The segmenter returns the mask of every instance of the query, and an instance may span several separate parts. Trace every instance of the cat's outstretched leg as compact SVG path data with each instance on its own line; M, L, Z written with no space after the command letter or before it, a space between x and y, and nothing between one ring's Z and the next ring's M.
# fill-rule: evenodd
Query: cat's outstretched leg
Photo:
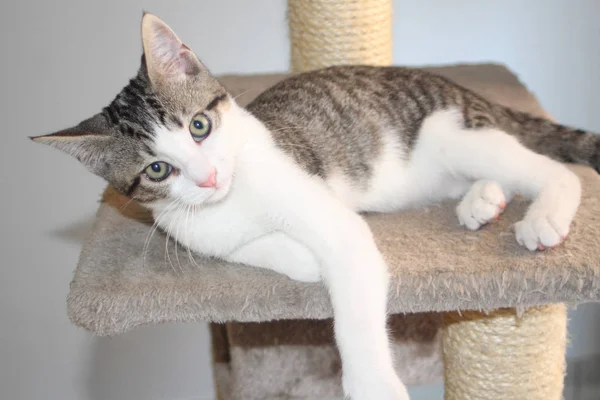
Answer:
M509 193L517 193L534 200L522 221L515 224L516 240L530 250L541 250L558 245L565 239L580 202L581 192L581 185L577 176L564 165L532 151L520 144L516 138L497 128L468 129L464 127L461 113L453 109L435 113L426 119L422 126L420 141L421 153L437 156L442 169L451 174L475 180L491 180L496 182Z
M395 371L387 328L387 311L389 274L386 262L377 247L369 227L361 217L332 195L327 187L295 166L281 152L270 155L278 162L270 164L267 157L252 157L265 163L253 161L253 174L261 173L263 178L254 183L254 189L246 200L246 204L261 204L261 210L269 210L258 222L264 225L267 231L279 231L309 249L318 262L320 275L329 293L334 315L334 332L342 363L342 381L345 395L354 400L409 400L408 393Z
M309 225L297 220L291 224L289 234L312 248L320 261L321 275L329 291L334 311L334 328L336 340L342 361L342 381L345 394L354 400L410 400L406 389L396 374L386 327L387 313L387 295L389 280L389 275L385 261L377 248L368 225L360 216L324 196L317 201L325 214L302 217ZM313 210L317 207L306 207Z

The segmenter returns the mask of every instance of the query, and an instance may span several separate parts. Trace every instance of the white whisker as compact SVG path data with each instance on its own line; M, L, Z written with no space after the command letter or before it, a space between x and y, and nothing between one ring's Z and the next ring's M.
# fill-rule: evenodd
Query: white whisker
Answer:
M172 227L173 223L177 223L177 219L175 216L170 222L168 226L166 231L165 250L165 266L167 261L168 261L171 267L177 275L177 271L174 264L173 263L169 254L168 246L172 231ZM176 200L175 209L177 210L182 202L178 199ZM177 254L177 246L176 248L176 256Z
M186 215L184 225L186 235L189 235L188 223L188 219L190 211L192 210L194 206L190 205L188 205L186 211ZM188 256L190 260L196 267L200 268L192 254L192 252L189 246L185 246L187 247ZM186 236L186 240L189 244L189 237Z
M126 208L134 199L134 197L133 197L125 203L119 210L119 213L122 213Z
M178 249L182 244L179 243L179 230L181 225L181 221L177 221L176 226L177 224L177 229L175 235L175 240L176 244L175 251L175 257L179 266L180 271L183 275L184 271L184 270L181 264L178 254ZM178 211L182 209L185 205L184 203L180 203L180 207Z
M253 88L251 88L237 95L233 98L235 100L242 96L243 95L253 90L256 90Z
M142 268L146 268L146 264L145 264L147 252L149 248L150 241L153 235L159 227L160 222L175 205L176 201L173 201L167 205L160 213L156 218L153 224L150 228L145 240L142 252L143 261L142 262Z

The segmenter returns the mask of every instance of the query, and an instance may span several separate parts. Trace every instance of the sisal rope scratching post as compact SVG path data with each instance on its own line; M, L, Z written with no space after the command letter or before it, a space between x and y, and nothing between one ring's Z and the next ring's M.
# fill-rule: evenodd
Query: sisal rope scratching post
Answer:
M392 64L392 0L288 0L288 14L291 45L291 67L293 72L300 72L334 65L353 64L364 64L386 66Z
M557 400L562 399L563 381L565 370L566 309L563 303L531 308L526 311L519 317L514 309L501 309L488 314L471 311L447 313L444 317L443 351L446 400Z

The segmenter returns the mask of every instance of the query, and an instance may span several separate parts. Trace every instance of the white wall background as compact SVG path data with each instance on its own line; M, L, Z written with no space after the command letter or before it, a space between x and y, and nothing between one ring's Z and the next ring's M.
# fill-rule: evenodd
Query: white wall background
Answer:
M139 26L142 9L153 12L167 21L215 73L286 71L289 61L284 0L243 0L165 1L153 0L84 2L75 0L13 0L0 3L0 108L2 127L0 189L2 236L0 251L0 399L120 400L212 399L207 329L204 325L170 325L146 328L110 339L95 338L71 325L66 316L65 298L82 239L92 219L103 184L67 156L27 141L26 136L46 133L75 123L104 107L135 72L141 55ZM483 61L503 62L510 66L539 97L543 105L561 121L600 132L600 23L600 2L593 0L543 0L488 2L473 0L432 0L425 2L397 0L395 6L395 63L415 65ZM597 306L584 306L572 315L572 357L600 351L600 313Z

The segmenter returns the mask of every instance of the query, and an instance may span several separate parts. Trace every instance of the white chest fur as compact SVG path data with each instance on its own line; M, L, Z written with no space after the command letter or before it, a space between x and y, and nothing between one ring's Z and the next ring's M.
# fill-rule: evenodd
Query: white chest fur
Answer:
M206 206L187 206L175 207L170 211L166 211L157 220L160 227L174 237L179 242L196 252L210 256L224 258L242 245L267 233L266 228L259 223L258 211L254 205L249 203L249 198L243 194L241 190L234 187L226 198L217 204Z

